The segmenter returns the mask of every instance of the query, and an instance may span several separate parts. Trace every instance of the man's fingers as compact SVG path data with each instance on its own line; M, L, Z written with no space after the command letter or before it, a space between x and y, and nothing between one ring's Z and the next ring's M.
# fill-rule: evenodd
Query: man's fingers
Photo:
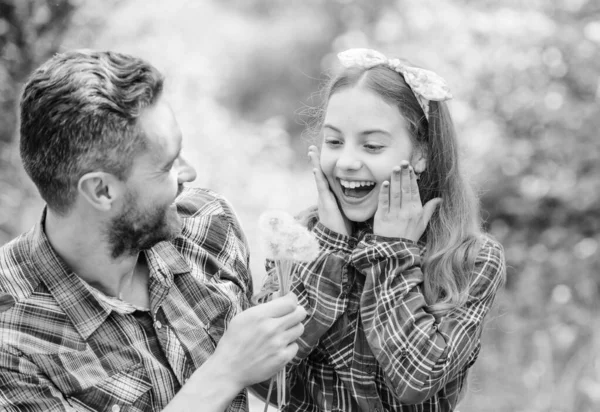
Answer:
M304 326L302 323L298 323L292 327L288 329L283 333L284 341L288 343L288 344L292 343L302 336L304 332Z
M278 318L277 320L280 324L280 325L283 330L287 330L294 327L301 322L306 318L307 314L306 310L301 306L297 306L294 311L283 316Z
M254 310L262 314L267 314L271 317L276 318L280 318L290 314L294 312L298 306L298 301L296 295L293 293L289 293L284 296L276 298L268 302L259 305L247 310Z
M284 360L286 364L292 360L295 356L299 349L299 348L298 344L294 342L287 346L284 350L282 355Z

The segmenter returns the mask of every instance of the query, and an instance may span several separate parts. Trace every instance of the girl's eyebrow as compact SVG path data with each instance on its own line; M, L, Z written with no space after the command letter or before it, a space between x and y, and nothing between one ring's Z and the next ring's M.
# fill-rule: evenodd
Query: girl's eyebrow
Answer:
M371 134L379 133L384 134L388 136L392 136L390 135L392 134L387 131L382 129L370 129L362 132L361 135L366 136L370 135Z
M391 136L391 132L390 134L387 130L381 129L369 129L362 132L361 131L361 135L366 136L371 135L369 134L379 133ZM324 123L323 128L327 128L331 129L336 132L342 134L341 130L335 127L330 124L325 124Z
M336 132L341 134L341 130L329 124L325 124L324 123L323 128L328 128L333 130L336 131Z

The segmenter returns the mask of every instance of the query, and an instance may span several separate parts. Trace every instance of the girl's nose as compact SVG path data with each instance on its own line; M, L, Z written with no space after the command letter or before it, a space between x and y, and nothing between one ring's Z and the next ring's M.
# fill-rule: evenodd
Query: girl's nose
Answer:
M338 159L336 166L340 169L345 170L350 170L354 171L359 169L362 167L362 163L360 159L350 150L345 150Z

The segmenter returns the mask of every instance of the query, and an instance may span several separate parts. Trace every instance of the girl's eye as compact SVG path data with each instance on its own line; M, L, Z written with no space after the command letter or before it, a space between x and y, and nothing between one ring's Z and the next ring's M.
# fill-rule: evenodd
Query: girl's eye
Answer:
M324 140L325 144L331 147L333 147L338 146L342 144L342 142L340 139L332 137L326 137Z
M365 144L364 147L369 151L370 151L374 152L379 151L384 148L384 146L376 144L368 143L370 144Z

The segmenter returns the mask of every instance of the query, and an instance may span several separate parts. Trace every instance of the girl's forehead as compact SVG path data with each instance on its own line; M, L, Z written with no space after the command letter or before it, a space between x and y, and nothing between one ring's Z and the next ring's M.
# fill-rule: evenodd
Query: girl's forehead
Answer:
M348 124L359 125L363 124L368 127L377 126L387 126L392 127L400 124L404 125L405 121L398 108L390 104L380 96L370 90L358 87L339 90L330 97L324 119L324 125L340 125Z

